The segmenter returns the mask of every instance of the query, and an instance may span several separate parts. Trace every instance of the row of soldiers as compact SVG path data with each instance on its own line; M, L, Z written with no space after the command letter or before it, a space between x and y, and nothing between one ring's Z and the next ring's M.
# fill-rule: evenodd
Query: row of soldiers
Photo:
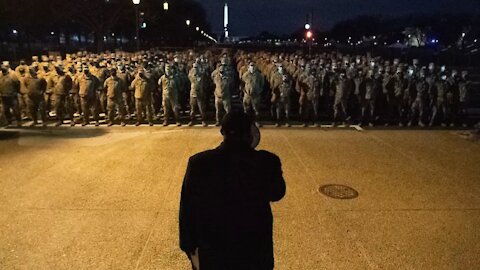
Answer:
M445 66L438 68L432 62L427 67L419 65L419 61L415 59L410 66L396 59L392 62L378 57L341 55L336 53L316 55L310 58L293 55L258 53L254 58L269 84L272 94L272 116L276 107L278 120L282 110L288 121L291 105L297 105L305 126L311 124L318 125L321 116L333 120L333 125L343 122L347 124L356 121L361 125L366 124L372 126L380 122L386 125L412 126L417 124L422 127L435 125L439 123L443 126L459 124L466 124L464 119L473 85L466 70L459 73L455 70L447 70ZM289 98L293 97L296 102L292 104ZM243 53L240 58L249 59Z
M386 124L411 125L433 125L438 122L444 125L453 125L466 110L471 83L465 70L460 75L454 70L448 71L443 66L437 69L433 63L423 68L415 59L410 67L396 59L391 63L380 58L323 53L308 57L298 54L275 54L267 52L248 53L223 51L219 54L208 51L199 54L191 50L176 53L152 50L135 53L91 54L84 52L62 58L33 57L30 66L23 61L13 70L4 61L0 78L1 112L10 124L15 117L19 126L23 118L31 118L33 125L37 125L39 116L44 126L49 115L55 116L58 125L62 125L67 117L72 126L76 124L74 116L81 116L82 126L89 125L92 116L96 126L100 123L100 112L105 113L108 125L113 125L117 119L123 127L127 120L134 117L138 126L146 119L149 125L153 125L155 119L160 119L163 111L163 124L167 125L172 113L176 124L180 126L180 115L189 111L190 121L189 125L193 125L198 110L203 127L207 125L206 113L210 104L214 105L216 125L220 123L221 114L232 110L232 101L239 96L244 110L259 119L262 106L270 107L271 116L279 127L282 121L289 127L293 108L297 110L305 126L311 124L318 125L322 118L334 120L332 124L356 122L373 125L381 120Z

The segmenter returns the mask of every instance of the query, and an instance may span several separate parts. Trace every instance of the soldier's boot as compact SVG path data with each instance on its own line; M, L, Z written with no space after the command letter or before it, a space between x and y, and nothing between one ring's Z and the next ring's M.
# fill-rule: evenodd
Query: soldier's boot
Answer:
M149 126L152 126L150 127L154 126L154 123L153 122L149 122Z
M164 126L168 126L168 120L164 119L166 120L164 120L162 125Z
M57 127L61 126L63 123L59 121L57 121L55 125Z
M126 122L122 121L121 124L122 127L125 127L126 126Z
M140 126L141 124L139 121L135 123L135 126Z
M193 121L190 121L188 124L188 126L192 127L194 125Z
M424 125L423 121L419 121L419 126L423 128L424 126L425 128L425 123Z
M285 127L286 126L287 127L291 127L290 119L289 118L287 114L286 121Z
M99 121L96 121L95 124L96 127L99 127L100 125Z
M277 128L281 126L279 122L278 121L275 125L276 128L277 126Z
M202 121L202 126L204 127L208 127L208 124L204 121Z
M109 127L113 126L113 122L111 121L109 121L107 125Z

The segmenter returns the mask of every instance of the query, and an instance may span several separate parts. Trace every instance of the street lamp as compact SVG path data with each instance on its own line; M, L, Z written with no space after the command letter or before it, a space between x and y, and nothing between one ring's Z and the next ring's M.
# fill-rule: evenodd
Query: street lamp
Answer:
M190 20L186 20L186 25L189 26L190 26L191 22Z
M166 0L163 4L163 7L164 11L168 11L169 9L169 5L167 1Z
M201 30L200 29L198 26L194 29L197 31Z
M305 24L305 29L308 30L311 28L311 25L308 23Z
M308 43L309 55L311 55L312 48L312 44L313 32L310 30L309 29L306 33L306 38Z
M140 49L140 41L139 36L140 32L139 25L139 10L138 6L139 6L141 0L132 0L133 3L135 7L136 18L135 20L136 38L135 36L136 42L136 48L138 52Z

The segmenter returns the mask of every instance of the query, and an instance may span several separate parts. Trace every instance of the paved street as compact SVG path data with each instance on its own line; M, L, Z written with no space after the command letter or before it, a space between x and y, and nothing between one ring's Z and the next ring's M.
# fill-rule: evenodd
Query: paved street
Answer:
M462 139L453 131L385 130L357 131L353 129L284 129L264 128L260 147L281 156L288 194L281 202L274 204L276 270L357 269L480 269L480 144ZM155 269L168 270L189 269L187 260L178 247L178 217L179 195L188 157L197 152L217 146L221 139L218 128L130 127L100 128L23 129L19 132L0 129L0 269ZM328 184L340 184L354 188L360 195L352 200L338 200L320 194L319 187Z

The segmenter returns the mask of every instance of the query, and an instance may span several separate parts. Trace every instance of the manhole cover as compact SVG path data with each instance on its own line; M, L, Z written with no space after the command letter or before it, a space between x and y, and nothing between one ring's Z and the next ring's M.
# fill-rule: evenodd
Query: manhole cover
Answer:
M324 185L320 187L319 191L323 194L329 197L336 199L353 199L359 196L359 192L354 189L344 185L331 184L327 185Z

